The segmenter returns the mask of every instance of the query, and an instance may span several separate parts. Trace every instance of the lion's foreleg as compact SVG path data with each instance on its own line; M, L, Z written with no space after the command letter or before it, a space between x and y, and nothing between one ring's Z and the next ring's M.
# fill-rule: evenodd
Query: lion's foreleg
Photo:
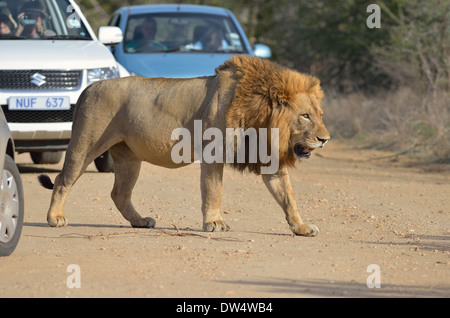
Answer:
M230 229L221 216L220 213L222 197L222 184L224 163L211 163L213 164L201 163L201 187L202 203L203 225L203 229L206 231L227 231Z
M280 169L276 174L263 174L262 177L264 182L268 189L285 213L286 219L291 229L296 235L311 236L315 236L319 233L318 227L312 224L308 225L303 222L298 212L297 206L294 197L287 170L285 167Z

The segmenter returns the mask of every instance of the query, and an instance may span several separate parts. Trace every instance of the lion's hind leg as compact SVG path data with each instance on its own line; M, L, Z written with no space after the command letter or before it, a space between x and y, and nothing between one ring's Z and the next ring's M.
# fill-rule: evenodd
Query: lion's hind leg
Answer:
M55 227L68 226L68 221L63 215L63 207L68 194L71 188L84 172L90 163L101 154L108 149L108 142L102 142L102 147L93 146L80 141L80 139L73 138L67 150L64 163L63 168L55 179L50 206L47 215L47 221L50 226ZM51 188L51 180L41 177L40 181L43 186L47 188Z
M68 226L68 221L63 215L63 209L66 198L70 190L74 184L84 172L89 162L84 156L80 156L74 155L74 152L70 149L68 149L62 171L57 176L54 183L50 206L47 215L47 221L50 226L55 227ZM41 177L39 181L46 181L48 184L43 185L50 189L51 184L51 180L45 180Z
M116 206L126 220L128 220L133 227L153 228L156 223L154 219L149 217L145 218L141 217L134 207L131 201L132 191L137 181L140 172L141 162L134 154L125 143L122 142L109 149L114 162L114 168L115 178L114 185L111 196Z

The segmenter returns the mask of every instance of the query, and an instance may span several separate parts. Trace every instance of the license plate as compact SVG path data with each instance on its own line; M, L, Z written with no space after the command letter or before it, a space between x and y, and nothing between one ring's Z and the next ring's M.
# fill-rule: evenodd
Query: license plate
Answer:
M70 98L66 96L60 97L46 97L41 96L37 97L10 97L8 103L8 109L11 110L69 110L71 106L70 103Z

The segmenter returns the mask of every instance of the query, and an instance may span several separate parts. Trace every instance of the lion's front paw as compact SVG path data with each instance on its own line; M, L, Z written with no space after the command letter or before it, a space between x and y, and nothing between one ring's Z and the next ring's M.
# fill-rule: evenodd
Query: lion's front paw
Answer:
M297 227L292 229L294 233L294 234L304 236L313 237L318 235L319 234L319 230L317 226L313 224L303 224L299 227Z
M62 216L52 217L47 218L48 224L52 227L64 227L68 225L68 221L67 220L64 216L60 215Z
M212 222L208 223L205 223L203 227L204 231L209 232L225 232L230 230L230 228L223 220L219 220L217 221Z
M131 222L132 227L137 228L154 228L156 224L156 222L153 218L149 217L145 217L147 218L144 218Z

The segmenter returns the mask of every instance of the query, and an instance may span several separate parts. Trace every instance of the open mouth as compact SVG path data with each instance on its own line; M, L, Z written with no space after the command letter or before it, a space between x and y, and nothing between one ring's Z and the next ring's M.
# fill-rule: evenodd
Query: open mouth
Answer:
M299 144L296 144L294 147L294 151L297 157L300 158L309 158L311 155L311 151L315 150L313 149L307 148Z

